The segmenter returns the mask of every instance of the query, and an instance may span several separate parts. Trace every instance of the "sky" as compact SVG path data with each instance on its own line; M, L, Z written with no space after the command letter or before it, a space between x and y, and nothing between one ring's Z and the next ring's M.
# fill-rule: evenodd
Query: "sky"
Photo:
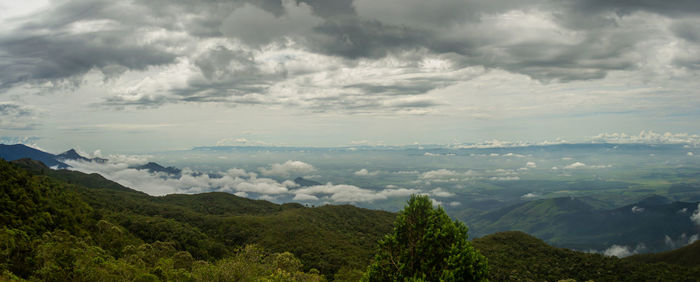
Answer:
M32 143L55 153L72 147L109 152L138 152L185 149L197 146L236 145L321 146L481 143L486 140L530 141L559 140L583 141L600 134L637 134L642 130L694 135L700 130L700 1L618 0L559 1L547 0L353 0L165 1L1 0L0 12L0 141Z

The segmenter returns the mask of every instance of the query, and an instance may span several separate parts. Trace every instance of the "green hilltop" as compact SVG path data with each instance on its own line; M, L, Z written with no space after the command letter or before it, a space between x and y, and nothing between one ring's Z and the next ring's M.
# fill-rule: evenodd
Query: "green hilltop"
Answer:
M357 281L367 268L377 249L377 241L391 231L396 213L364 209L348 205L308 207L297 204L276 204L265 201L248 199L225 193L210 193L153 197L110 181L97 174L87 174L66 170L52 170L36 160L22 159L9 163L0 159L0 280L15 279L64 281L150 281L167 280L190 281L291 281ZM535 238L520 232L508 232L489 235L473 241L473 246L487 258L490 270L488 277L492 280L541 280L552 281L568 278L601 281L662 280L695 281L700 275L696 244L668 253L622 259L552 247ZM545 209L557 202L537 208Z

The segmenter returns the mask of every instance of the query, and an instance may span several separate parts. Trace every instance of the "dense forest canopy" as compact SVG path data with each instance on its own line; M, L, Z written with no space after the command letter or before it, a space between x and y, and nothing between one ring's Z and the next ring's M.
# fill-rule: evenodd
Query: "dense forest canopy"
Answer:
M24 159L9 163L0 159L0 243L0 268L3 278L60 281L113 280L136 281L175 280L208 281L253 280L358 281L375 256L380 258L388 239L417 227L401 219L410 213L410 209L399 214L357 208L350 205L310 207L294 204L280 205L258 200L251 200L224 193L212 193L153 197L107 180L99 175L65 170L53 170L36 161ZM700 275L696 256L689 255L697 244L669 253L624 259L554 248L524 233L499 233L481 238L469 243L487 259L489 266L488 278L495 281L517 279L551 280L571 278L581 280L692 280ZM430 203L423 210L430 210L441 226L453 226L454 235L466 239L466 227L448 218ZM422 255L437 254L436 246L427 246Z

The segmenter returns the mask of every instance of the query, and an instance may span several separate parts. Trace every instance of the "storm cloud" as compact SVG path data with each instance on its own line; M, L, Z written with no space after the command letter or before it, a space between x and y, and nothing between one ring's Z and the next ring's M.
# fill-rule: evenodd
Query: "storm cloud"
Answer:
M444 104L430 95L431 91L451 86L494 69L527 76L541 82L603 79L612 71L633 71L643 69L648 57L664 45L662 41L679 41L667 67L697 69L700 37L693 27L697 25L698 4L694 1L520 1L452 0L430 1L290 1L94 1L72 0L52 3L50 8L12 20L13 26L0 34L0 87L3 91L23 85L80 85L88 73L97 72L109 79L136 72L175 72L181 74L180 84L160 88L145 80L128 92L115 91L101 102L108 107L157 107L171 103L222 103L234 105L285 105L315 112L338 111L361 113L383 110L423 114Z

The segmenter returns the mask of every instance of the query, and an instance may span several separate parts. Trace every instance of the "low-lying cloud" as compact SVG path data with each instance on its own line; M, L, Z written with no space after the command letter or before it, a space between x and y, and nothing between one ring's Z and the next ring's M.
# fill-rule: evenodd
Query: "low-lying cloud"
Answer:
M690 216L690 220L695 223L695 224L700 226L700 204L698 204L698 209L694 211L692 215Z
M295 161L289 160L284 163L280 164L279 163L271 165L271 168L258 168L261 174L270 176L287 177L295 175L300 176L306 175L317 170L313 166L307 163L300 161Z
M620 258L626 257L632 255L637 254L644 251L646 249L645 245L641 244L640 244L633 248L632 248L628 246L617 245L613 245L607 249L603 251L603 254L607 256L614 256Z
M591 140L595 142L606 143L631 143L654 144L683 144L687 143L692 144L700 144L700 136L695 134L683 133L673 133L669 132L661 133L657 133L651 130L642 130L639 134L613 133L602 133L596 136L591 137Z
M216 191L232 193L238 196L269 200L274 200L282 198L305 202L358 203L379 201L395 197L406 197L412 194L423 193L418 189L410 189L391 186L381 190L374 190L362 188L353 185L329 183L307 187L301 187L293 181L288 179L282 180L260 177L257 173L238 168L234 168L213 174L200 173L186 168L177 176L159 172L153 172L132 168L138 164L142 164L148 161L148 156L109 155L110 161L103 163L99 163L69 160L72 169L86 173L98 173L108 179L130 188L155 196L178 193L198 193ZM273 164L268 168L259 169L267 175L278 176L288 176L298 173L308 173L316 170L312 165L299 161L289 161L282 164ZM440 188L432 190L433 196L449 197L455 195Z
M574 162L574 163L564 166L565 169L596 169L611 168L612 166L611 164L603 165L590 165L580 162Z
M301 188L291 192L296 195L295 197L312 199L312 196L322 200L329 200L335 202L355 203L358 202L371 202L379 200L385 200L391 197L405 197L414 194L420 193L421 191L417 189L409 189L403 188L391 189L387 189L376 191L362 188L352 185L343 185L345 184L336 185L328 182L327 184Z
M355 172L354 171L354 175L359 176L375 176L379 174L381 172L379 171L370 171L364 168L359 170Z
M664 242L668 248L673 249L679 248L691 244L695 242L700 238L700 234L693 234L689 236L685 233L683 233L680 235L675 239L668 235L665 235L664 240Z

